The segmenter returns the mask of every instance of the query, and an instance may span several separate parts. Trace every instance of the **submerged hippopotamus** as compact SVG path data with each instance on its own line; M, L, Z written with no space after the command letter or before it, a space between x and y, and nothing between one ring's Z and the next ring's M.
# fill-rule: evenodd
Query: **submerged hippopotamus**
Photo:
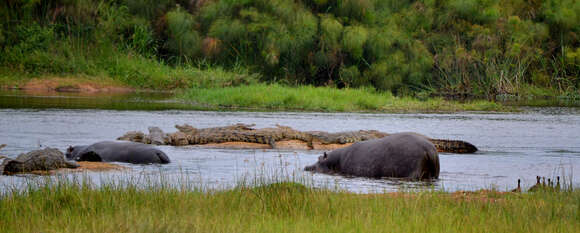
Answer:
M91 161L114 162L122 162L138 164L145 164L158 163L165 164L170 162L170 160L164 152L150 145L132 142L125 142L103 141L104 142L99 142L86 146L76 146L67 148L66 158L78 161Z
M377 178L386 177L390 177L414 179L429 179L438 178L440 169L438 153L434 145L424 136L413 133L397 133L378 139L359 142L347 147L331 151L330 153L324 153L314 165L305 167L306 171L326 173L338 173L348 175Z

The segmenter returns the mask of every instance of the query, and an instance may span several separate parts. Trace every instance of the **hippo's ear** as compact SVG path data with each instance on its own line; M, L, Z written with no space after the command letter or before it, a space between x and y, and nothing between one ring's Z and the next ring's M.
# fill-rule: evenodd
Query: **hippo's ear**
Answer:
M323 155L323 159L327 159L327 155L328 156L326 152L324 152Z
M71 146L68 147L66 152L69 153L70 153L75 149Z

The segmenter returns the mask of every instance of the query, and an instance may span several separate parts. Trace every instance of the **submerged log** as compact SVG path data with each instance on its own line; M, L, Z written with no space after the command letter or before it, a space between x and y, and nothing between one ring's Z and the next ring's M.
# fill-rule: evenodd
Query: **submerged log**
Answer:
M254 129L254 125L238 124L223 127L201 128L196 128L187 124L175 126L178 131L173 133L163 133L158 127L149 127L149 134L137 131L131 131L116 139L150 144L182 146L191 145L205 145L214 147L235 148L268 148L291 149L303 149L330 150L345 147L357 142L381 138L390 134L374 130L365 130L331 133L320 131L299 131L287 126L276 125L276 127L270 128ZM461 140L429 139L435 146L439 152L462 153L474 153L478 149L472 144Z

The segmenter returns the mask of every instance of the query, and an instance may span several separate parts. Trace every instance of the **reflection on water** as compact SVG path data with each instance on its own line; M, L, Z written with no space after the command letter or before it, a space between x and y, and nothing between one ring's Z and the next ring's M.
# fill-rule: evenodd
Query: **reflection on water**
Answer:
M29 93L16 90L0 90L0 108L19 108L42 109L58 108L63 109L103 109L126 110L156 110L179 109L202 109L204 107L177 101L171 99L172 94L165 92L140 92L136 93L132 92L124 93L80 93L58 92L33 92Z
M440 154L441 166L441 179L431 183L383 179L356 178L304 172L302 168L315 162L321 151L242 149L215 149L192 146L184 147L162 146L158 147L171 157L172 164L154 166L130 165L131 171L88 173L94 182L115 179L146 181L152 177L160 177L174 183L201 184L206 187L230 188L242 181L276 177L288 177L312 183L316 186L337 187L357 192L390 191L416 189L471 190L494 187L503 190L514 188L519 177L526 188L534 184L536 175L551 177L562 176L576 187L580 186L579 170L580 160L580 108L525 108L523 112L495 114L475 113L431 114L370 114L334 113L247 112L224 112L179 110L143 111L76 109L53 109L50 105L45 109L33 109L9 108L7 102L30 98L14 95L0 98L0 144L9 144L1 153L12 156L35 149L39 146L55 147L64 150L70 145L88 144L103 140L112 140L128 131L137 130L146 131L148 126L157 126L167 132L173 132L175 124L187 123L199 128L221 126L238 123L254 124L258 127L272 127L277 124L290 126L299 130L322 130L332 132L366 129L374 129L386 132L417 132L436 138L466 140L478 146L481 151L475 154ZM34 176L14 177L0 176L0 186L20 185L27 180L40 179ZM41 107L47 98L37 97Z

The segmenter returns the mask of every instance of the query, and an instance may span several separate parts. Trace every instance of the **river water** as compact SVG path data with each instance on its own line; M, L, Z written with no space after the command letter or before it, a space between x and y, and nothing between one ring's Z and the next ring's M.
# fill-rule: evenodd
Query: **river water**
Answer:
M41 147L54 147L64 151L70 145L90 144L101 140L112 140L128 131L137 130L147 132L147 126L157 126L166 132L176 132L174 125L186 123L198 128L222 126L239 123L255 124L257 128L284 125L300 130L318 130L332 132L371 129L392 133L399 132L417 132L434 138L465 140L477 146L481 150L474 154L440 153L441 174L439 179L433 182L413 182L389 179L356 178L304 172L303 167L314 163L322 151L262 149L219 149L194 146L181 147L163 146L158 147L170 156L172 163L165 165L137 165L125 164L130 170L111 172L86 172L81 176L88 176L94 181L129 180L133 182L147 182L159 178L166 182L197 187L230 188L243 182L253 181L258 183L279 180L296 180L320 187L331 187L356 192L378 192L423 189L451 191L495 188L502 191L515 188L518 179L522 179L523 188L533 186L537 175L552 178L559 176L575 187L580 187L580 108L543 107L539 108L523 108L523 112L511 113L493 113L467 112L444 114L394 114L259 112L175 110L155 107L160 110L83 109L87 101L85 97L30 97L0 94L0 144L8 144L0 153L11 157ZM22 176L0 176L0 187L13 188L45 177L26 175ZM56 99L60 104L52 104Z

